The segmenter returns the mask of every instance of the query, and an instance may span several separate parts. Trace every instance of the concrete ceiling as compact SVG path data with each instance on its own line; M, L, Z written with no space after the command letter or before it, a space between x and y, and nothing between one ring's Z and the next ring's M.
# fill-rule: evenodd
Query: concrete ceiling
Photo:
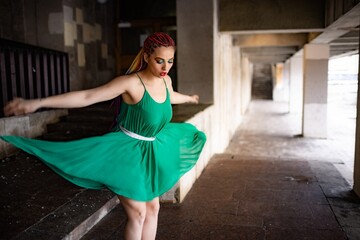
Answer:
M267 63L271 64L285 61L303 48L306 43L325 44L329 44L330 48L330 57L337 57L359 53L359 41L360 7L360 3L358 3L343 14L338 16L324 28L318 28L278 29L274 30L270 29L261 29L257 30L255 26L254 29L222 31L232 34L234 38L234 45L241 47L241 52L247 56L254 63ZM260 22L259 28L265 24ZM253 18L248 21L255 21ZM288 21L294 21L294 18ZM286 16L290 17L291 15Z
M310 43L326 43L330 45L330 56L335 57L354 54L359 54L359 39L360 29L359 31L360 23L360 2L356 5L347 12L329 25L324 31L313 39Z
M339 37L333 40L329 43L330 45L330 56L333 57L338 57L346 55L358 54L359 52L359 30L353 30L355 31L350 31Z

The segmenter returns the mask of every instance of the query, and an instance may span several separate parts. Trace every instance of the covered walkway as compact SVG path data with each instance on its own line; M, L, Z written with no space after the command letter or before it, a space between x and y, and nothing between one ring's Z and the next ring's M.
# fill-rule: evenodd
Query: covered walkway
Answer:
M347 144L354 144L352 138L343 136L338 138L335 131L331 131L328 139L315 139L303 138L298 135L301 129L301 116L288 113L288 104L266 101L253 101L240 126L224 154L215 155L183 202L178 205L162 204L159 221L158 240L186 239L263 239L290 240L305 239L321 240L360 239L360 201L352 192L350 172L344 162L353 157ZM121 216L122 208L118 206L82 239L122 239L125 220ZM352 124L341 124L343 128L350 128ZM349 129L348 133L352 135L353 131ZM328 128L331 129L331 121Z

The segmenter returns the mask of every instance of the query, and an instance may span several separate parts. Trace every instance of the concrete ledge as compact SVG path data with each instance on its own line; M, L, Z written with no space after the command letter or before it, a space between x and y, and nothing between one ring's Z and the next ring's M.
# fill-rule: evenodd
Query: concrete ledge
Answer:
M46 125L52 123L58 122L60 117L68 114L68 110L48 110L34 113L22 116L17 116L4 118L0 118L0 135L13 135L33 138L41 135L46 132ZM19 150L14 147L0 140L0 159L13 154Z
M106 203L94 213L85 220L71 231L71 232L62 239L66 240L79 239L82 237L92 228L108 214L111 210L117 206L120 202L117 196L114 196Z
M187 194L190 190L198 177L199 177L206 166L209 160L215 151L212 147L215 144L216 138L211 137L212 130L214 122L211 122L211 119L214 119L214 106L206 105L179 105L174 110L174 120L175 122L183 120L196 126L199 130L204 131L207 136L207 141L196 165L194 168L184 175L174 187L166 193L161 196L160 199L163 202L168 202L173 203L178 202L182 202Z

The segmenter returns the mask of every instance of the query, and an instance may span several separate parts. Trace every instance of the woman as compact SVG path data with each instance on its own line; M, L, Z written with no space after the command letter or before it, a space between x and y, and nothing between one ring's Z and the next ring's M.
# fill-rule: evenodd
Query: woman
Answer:
M58 174L77 185L87 188L96 189L107 188L117 194L128 216L128 220L125 230L125 239L155 239L156 234L159 206L159 196L167 191L178 181L180 177L194 166L205 143L206 138L203 132L197 130L193 125L186 123L170 123L172 112L171 104L190 103L198 103L198 95L189 96L173 91L170 77L167 74L174 63L175 45L171 37L164 33L154 33L145 40L144 45L131 66L126 75L117 77L104 85L93 89L71 92L42 99L29 100L15 99L5 106L4 111L6 116L30 113L44 107L51 108L77 108L112 99L120 100L119 112L116 125L110 133L101 136L66 142L51 142L12 136L0 136L0 138L38 157Z

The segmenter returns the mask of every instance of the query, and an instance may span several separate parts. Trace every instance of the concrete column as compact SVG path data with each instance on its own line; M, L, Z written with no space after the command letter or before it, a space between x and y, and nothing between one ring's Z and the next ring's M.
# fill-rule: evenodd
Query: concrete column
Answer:
M286 63L280 63L276 64L276 70L274 86L273 93L273 99L274 101L283 102L288 102L289 100L289 83L290 69L290 65L289 61L284 62Z
M327 137L327 89L328 69L329 49L329 45L325 44L306 44L304 48L304 55L303 59L304 69L304 92L303 125L303 133L304 137L325 138Z
M298 113L302 112L303 106L303 56L302 51L295 54L295 56L290 59L290 88L289 101L290 99L289 106L289 111L294 113Z
M360 197L360 93L359 88L358 86L357 105L357 111L356 130L356 134L355 149L355 153L354 172L354 190L358 197L359 195ZM358 75L358 85L359 87L360 77L360 60L359 58ZM360 39L359 41L359 48L360 46Z
M201 103L202 102L212 103L214 97L213 93L214 89L214 35L214 26L215 3L210 4L208 0L177 0L177 54L178 91L188 94L199 94ZM192 11L188 11L190 7Z

